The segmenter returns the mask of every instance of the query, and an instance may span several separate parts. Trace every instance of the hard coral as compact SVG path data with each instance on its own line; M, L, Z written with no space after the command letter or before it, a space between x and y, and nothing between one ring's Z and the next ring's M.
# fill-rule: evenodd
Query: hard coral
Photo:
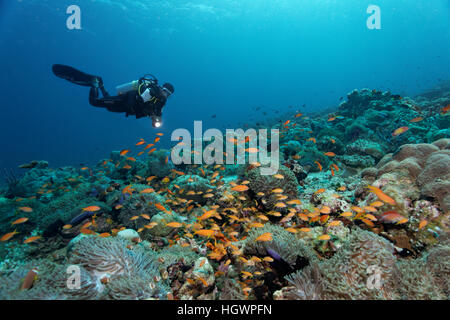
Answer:
M283 175L284 179L278 179L272 176L261 175L260 170L258 167L251 169L247 172L247 177L250 182L249 185L250 189L255 193L261 192L265 195L261 197L261 201L264 207L270 210L274 209L274 205L278 202L276 194L272 193L271 191L276 188L280 188L283 190L283 194L288 197L287 201L291 199L297 198L297 192L298 184L297 179L295 175L291 170L284 166L280 166L278 173Z
M122 205L122 207L118 216L120 223L128 228L139 229L150 222L140 215L145 214L151 217L161 212L158 208L153 205L154 203L164 204L165 202L164 198L160 195L155 192L151 193L140 193L142 190L150 188L148 185L141 185L137 184L132 186L135 191L132 195L127 194L119 196L124 198ZM135 220L130 219L135 216L141 216ZM150 206L149 203L153 203Z
M443 212L448 212L450 208L450 152L449 147L450 143L450 139L441 139L432 144L408 144L401 147L393 154L384 157L377 166L377 175L378 181L383 180L387 173L397 176L392 180L398 182L400 176L411 182L406 185L414 186L420 190L420 194L424 197L435 198L439 203ZM417 196L408 198L415 200L419 197Z

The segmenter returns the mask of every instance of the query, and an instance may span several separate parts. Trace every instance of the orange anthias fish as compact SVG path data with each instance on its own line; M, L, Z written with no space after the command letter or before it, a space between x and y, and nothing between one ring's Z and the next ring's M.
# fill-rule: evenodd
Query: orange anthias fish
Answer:
M409 130L409 127L405 126L404 126L402 127L401 127L395 130L392 135L394 136L394 137L404 133L405 132Z
M247 191L249 188L248 186L244 185L238 185L232 188L231 189L231 190L241 192Z
M24 218L20 218L11 223L13 225L15 225L24 223L30 219L26 217L22 217Z
M370 186L366 187L368 188L372 191L371 192L375 193L380 200L384 202L392 205L396 205L396 204L395 200L384 193L383 192L382 190L376 187L368 185Z
M122 156L123 156L127 154L127 153L131 151L127 149L123 150L120 152L121 157Z
M111 236L111 234L106 232L104 233L99 234L99 237L106 238Z
M132 195L132 191L134 191L134 189L130 188L133 186L131 185L130 185L126 187L122 190L122 194L126 194L127 193L131 195Z
M18 234L18 233L15 229L15 231L8 233L2 236L0 239L1 242L7 241L11 239L14 235Z
M81 209L84 211L91 212L95 212L100 210L102 209L98 206L91 206Z
M323 154L326 156L333 157L335 156L335 153L333 152L327 152Z
M272 233L268 232L266 233L264 233L255 239L255 241L262 241L260 242L271 241L272 239Z
M161 211L167 212L168 210L162 205L158 203L156 203L154 204L157 209Z
M316 164L317 164L317 165L319 169L319 171L323 171L321 170L323 169L321 164L317 161L313 162Z
M318 190L313 193L315 194L319 194L325 192L325 189L323 188L319 189Z
M147 188L139 192L142 194L146 194L155 192L156 191L152 188Z
M413 123L419 122L423 120L423 117L417 117L412 119L411 118L410 122Z
M423 229L428 223L428 221L424 219L425 220L422 220L419 224L419 230Z
M167 223L166 226L174 228L178 228L182 226L182 223L176 222L169 222L171 223Z
M140 140L137 144L136 142L136 146L138 146L144 144L145 142L142 138L141 141Z
M215 231L213 230L203 229L198 230L194 231L194 233L199 235L202 236L210 237L214 235Z
M95 231L88 229L84 228L79 231L83 234L91 235L95 235L96 234Z
M33 209L29 207L19 207L18 209L23 212L29 213L34 211L33 210Z
M34 237L27 238L24 242L24 244L31 243L36 241L42 238L41 236L32 236Z
M391 223L393 224L403 220L405 217L401 215L396 211L386 211L388 212L384 212L379 220L382 222L387 223Z

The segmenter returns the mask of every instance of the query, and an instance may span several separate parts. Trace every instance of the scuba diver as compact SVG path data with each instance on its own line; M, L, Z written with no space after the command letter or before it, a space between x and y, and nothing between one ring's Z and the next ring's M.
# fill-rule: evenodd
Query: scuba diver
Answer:
M174 89L173 85L169 83L164 83L161 87L158 83L158 81L152 74L147 74L138 80L116 87L118 96L110 96L104 87L102 78L98 76L89 75L72 67L58 64L54 64L52 68L53 72L56 76L69 81L78 85L91 87L89 95L89 103L94 106L104 108L112 112L125 113L127 117L133 114L137 119L148 116L152 119L152 127L159 128L162 124L162 109L166 103L167 99L174 93ZM102 92L103 98L99 98L99 90Z

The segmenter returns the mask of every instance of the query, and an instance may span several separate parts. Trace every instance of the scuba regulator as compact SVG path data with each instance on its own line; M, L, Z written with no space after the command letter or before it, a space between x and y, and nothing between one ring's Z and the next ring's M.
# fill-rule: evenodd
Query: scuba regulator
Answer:
M154 76L150 74L147 74L138 80L138 95L142 98L144 103L149 101L152 97L151 92L151 87L156 85L158 84L158 80Z

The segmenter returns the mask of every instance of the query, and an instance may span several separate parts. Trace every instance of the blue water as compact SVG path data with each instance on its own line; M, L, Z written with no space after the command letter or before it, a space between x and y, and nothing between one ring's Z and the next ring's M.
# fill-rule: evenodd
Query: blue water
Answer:
M200 1L100 0L96 1L36 0L10 0L0 2L0 39L1 147L0 168L15 168L20 164L36 159L48 160L52 167L95 163L100 159L108 157L110 152L131 146L141 138L150 139L156 134L148 119L139 120L90 106L88 102L88 88L77 86L55 77L50 70L53 63L68 64L89 73L102 76L108 91L113 95L115 86L134 80L147 73L155 74L160 81L173 83L176 91L163 110L163 145L169 146L170 133L177 128L192 129L194 120L204 120L204 127L235 128L277 115L274 110L282 113L297 110L309 112L337 106L340 98L355 88L367 87L391 91L403 95L414 95L436 84L450 75L450 0L280 0L206 0ZM81 8L81 30L67 30L66 25L66 8L73 3ZM367 8L370 3L381 7L381 30L369 30L366 26ZM263 108L255 113L255 106Z

